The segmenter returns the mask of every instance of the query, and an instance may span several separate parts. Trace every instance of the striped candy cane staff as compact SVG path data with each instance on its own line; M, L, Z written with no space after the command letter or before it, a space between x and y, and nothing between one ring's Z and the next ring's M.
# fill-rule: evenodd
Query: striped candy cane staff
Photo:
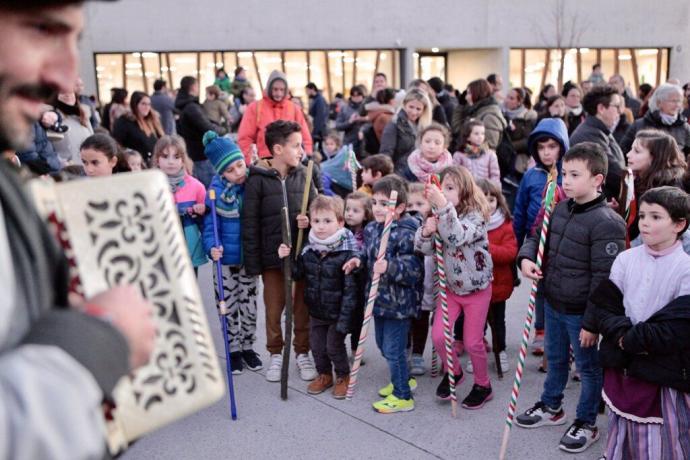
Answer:
M443 253L443 243L440 234L437 232L434 236L434 245L439 287L438 291L439 293L444 334L444 341L446 353L446 363L448 371L451 401L451 412L453 417L456 417L457 411L457 398L456 393L454 367L455 355L453 348L453 342L452 331L449 320L447 296L447 283Z
M352 367L346 396L348 400L352 399L364 351L364 345L366 341L368 333L368 327L372 317L374 305L377 297L380 277L380 274L374 273L372 280L366 305L364 315L360 336ZM391 229L397 201L397 191L393 190L388 201L388 210L382 233L381 240L376 261L382 260L385 256L386 251Z
M509 437L516 411L527 349L535 309L538 281L534 280L532 283L526 319L524 324L519 354L511 396L509 403L499 458L504 460L507 448ZM549 175L544 205L544 217L540 233L536 264L539 269L541 268L546 240L549 228L551 214L555 203L555 199L557 184L557 171L554 166Z

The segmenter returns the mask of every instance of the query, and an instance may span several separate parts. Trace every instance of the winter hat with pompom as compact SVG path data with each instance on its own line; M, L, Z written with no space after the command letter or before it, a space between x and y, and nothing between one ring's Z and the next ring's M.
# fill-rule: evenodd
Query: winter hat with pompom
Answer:
M238 160L244 160L244 156L236 144L231 139L224 137L220 137L215 131L208 131L204 134L202 142L205 147L205 153L207 157L211 162L214 168L218 174L222 174L229 165Z

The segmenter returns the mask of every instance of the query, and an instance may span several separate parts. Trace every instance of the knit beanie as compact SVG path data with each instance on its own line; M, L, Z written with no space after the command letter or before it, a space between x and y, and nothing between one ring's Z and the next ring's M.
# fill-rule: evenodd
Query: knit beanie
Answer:
M238 147L231 139L224 137L219 137L217 133L213 131L208 131L204 134L202 142L205 147L205 154L212 164L218 174L222 174L230 164L240 159L244 160L244 156Z

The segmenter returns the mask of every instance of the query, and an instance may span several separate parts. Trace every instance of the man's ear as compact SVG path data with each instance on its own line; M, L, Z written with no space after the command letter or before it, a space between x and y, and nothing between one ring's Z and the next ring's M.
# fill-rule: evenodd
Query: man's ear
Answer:
M383 176L382 172L380 171L375 172L375 174L372 170L372 177L374 181L376 181L382 178Z
M283 153L283 145L279 143L275 144L271 147L269 147L269 151L270 149L273 153L273 156L280 155Z

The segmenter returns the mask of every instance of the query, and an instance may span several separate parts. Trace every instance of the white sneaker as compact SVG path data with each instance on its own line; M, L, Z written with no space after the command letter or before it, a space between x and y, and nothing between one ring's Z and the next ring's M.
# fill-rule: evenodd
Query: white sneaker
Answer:
M315 379L318 375L316 371L315 366L311 358L308 353L306 354L297 354L296 360L297 366L299 370L300 378L305 381L311 381Z
M510 365L507 354L504 350L499 353L499 360L501 367L502 371L506 372L505 371L510 369Z
M281 373L283 361L283 358L281 354L272 354L270 358L270 363L268 369L266 373L266 380L270 382L279 382L281 379Z

